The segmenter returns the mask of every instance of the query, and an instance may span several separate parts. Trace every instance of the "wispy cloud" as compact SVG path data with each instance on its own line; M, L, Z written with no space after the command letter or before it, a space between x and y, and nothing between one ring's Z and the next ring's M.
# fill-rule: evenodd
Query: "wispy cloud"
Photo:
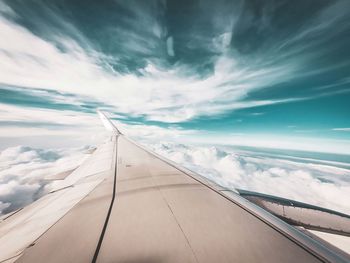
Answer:
M286 150L296 150L310 152L330 153L350 155L350 141L345 139L340 139L320 138L313 136L305 137L307 136L295 136L291 137L286 135L278 135L262 134L258 133L240 133L205 135L201 134L196 136L188 136L189 138L185 140L188 143L212 144L246 146L251 147Z
M260 116L266 114L263 112L253 112L255 113L251 113L251 115L256 116Z
M83 49L71 40L61 38L61 43L68 48L62 53L55 45L36 36L27 30L4 19L0 19L0 32L6 41L0 47L4 51L0 53L2 62L0 66L1 73L0 82L22 86L28 86L52 89L96 97L115 106L117 111L134 115L144 114L148 119L169 122L175 122L184 121L200 115L214 115L229 110L285 102L285 100L241 101L249 91L266 85L273 84L276 80L287 76L289 70L280 68L268 68L251 71L247 68L240 68L230 58L222 57L216 62L214 74L204 79L195 76L186 77L182 76L183 66L178 66L171 70L162 71L150 63L144 70L144 76L110 74L97 64L99 62L88 56Z
M165 122L183 122L204 115L218 115L228 111L274 104L288 103L314 97L314 95L303 97L287 97L275 99L256 99L248 97L254 92L290 80L305 72L299 72L303 64L295 58L283 62L268 55L261 55L259 59L253 59L230 49L233 39L232 30L237 30L239 18L238 14L226 24L220 27L218 17L212 20L210 26L216 28L217 32L210 38L204 38L201 44L213 53L210 59L212 69L210 74L203 74L194 67L179 60L171 65L167 59L171 57L178 58L179 42L171 33L171 26L154 18L155 12L143 6L132 8L127 4L120 3L125 9L134 14L137 19L133 22L126 18L121 21L130 28L121 28L117 24L113 30L109 27L104 28L112 31L128 45L121 44L125 54L111 54L98 50L88 37L80 29L58 14L50 13L51 18L63 28L61 32L56 27L51 35L46 28L41 29L46 33L45 37L33 33L26 28L3 16L0 20L0 37L7 40L0 43L0 82L19 86L51 89L94 97L115 107L116 111L135 116L143 116L147 119ZM123 65L123 58L132 54L135 61L139 58L144 63L134 72L117 69ZM141 23L149 24L152 30L146 34L135 32ZM293 43L305 38L312 33L300 33L292 42ZM2 9L13 16L13 10L2 2ZM154 51L162 46L165 56L155 55ZM164 5L155 5L157 15L162 14ZM303 29L311 31L329 30L328 24L319 29ZM217 11L226 13L221 6ZM36 26L41 24L35 21ZM143 19L140 14L145 14ZM193 35L193 40L198 36ZM287 46L293 46L290 42ZM275 58L280 56L275 54Z
M63 148L77 147L83 145L92 145L100 143L104 140L106 133L100 122L98 117L94 111L93 114L69 110L49 109L34 107L24 107L5 104L0 104L0 150L11 145L16 145L20 144L25 145L48 148L52 147Z
M336 131L342 131L349 132L350 130L350 128L334 128L331 130Z

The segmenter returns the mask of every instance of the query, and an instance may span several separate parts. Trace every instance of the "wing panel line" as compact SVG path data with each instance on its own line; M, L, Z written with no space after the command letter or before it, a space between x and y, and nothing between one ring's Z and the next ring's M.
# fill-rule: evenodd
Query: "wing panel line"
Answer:
M118 136L119 138L118 134L115 139L116 139L115 156L115 168L114 175L113 190L112 197L110 205L106 218L100 237L95 251L93 259L92 258L92 263L96 263L98 256L103 240L108 224L109 220L112 210L115 198L116 192L116 182L117 172L117 168L118 144Z
M160 187L156 182L155 185L159 192L163 200L167 206L171 213L175 221L182 233L188 245L191 250L196 261L198 263L199 261L193 248L189 240L182 227L174 213L173 210L164 196L164 195ZM152 180L154 183L154 177L155 176L151 175Z
M212 186L204 182L201 176L189 170L178 165L170 160L150 150L127 137L122 135L125 139L156 158L157 158L188 176L217 193L226 199L240 207L275 230L306 251L318 259L325 262L349 262L345 258L340 255L335 253L320 243L310 238L303 233L295 229L276 217L250 202L242 198L233 192L229 195L226 194L216 189Z

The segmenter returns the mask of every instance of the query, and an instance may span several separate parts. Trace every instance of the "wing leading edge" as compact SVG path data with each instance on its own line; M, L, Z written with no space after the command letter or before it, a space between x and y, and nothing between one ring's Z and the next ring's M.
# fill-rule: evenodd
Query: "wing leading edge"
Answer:
M179 166L138 145L120 133L109 119L101 113L112 132L111 138L102 148L98 148L88 161L63 180L61 185L53 192L8 218L0 223L0 262L234 262L293 262L297 259L302 262L348 262L349 257L313 239L232 191L220 187L198 175Z

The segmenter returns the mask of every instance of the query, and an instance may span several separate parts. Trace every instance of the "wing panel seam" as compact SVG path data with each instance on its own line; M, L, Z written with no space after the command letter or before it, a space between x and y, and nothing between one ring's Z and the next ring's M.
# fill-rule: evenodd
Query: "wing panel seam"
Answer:
M115 156L115 167L113 185L113 190L111 202L109 208L101 234L92 260L92 263L96 263L100 249L101 248L104 237L109 221L110 216L112 211L116 193L116 184L117 168L118 148L118 134L116 137Z

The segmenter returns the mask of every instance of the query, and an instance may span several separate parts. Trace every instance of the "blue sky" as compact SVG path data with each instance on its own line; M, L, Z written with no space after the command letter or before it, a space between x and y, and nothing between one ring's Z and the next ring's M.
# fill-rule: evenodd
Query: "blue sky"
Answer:
M120 1L116 0L91 1L69 0L0 0L0 214L7 213L32 202L49 191L51 186L42 178L77 167L87 156L85 150L106 140L106 133L96 113L96 109L104 110L117 123L120 130L164 156L229 188L237 188L276 195L349 213L348 197L350 189L350 33L350 0L231 0Z
M26 142L48 144L71 140L77 145L93 143L101 132L95 112L97 108L107 110L131 135L174 138L186 142L214 143L341 153L350 153L350 28L349 1L202 1L28 1L0 1L0 127L0 143L2 148Z

